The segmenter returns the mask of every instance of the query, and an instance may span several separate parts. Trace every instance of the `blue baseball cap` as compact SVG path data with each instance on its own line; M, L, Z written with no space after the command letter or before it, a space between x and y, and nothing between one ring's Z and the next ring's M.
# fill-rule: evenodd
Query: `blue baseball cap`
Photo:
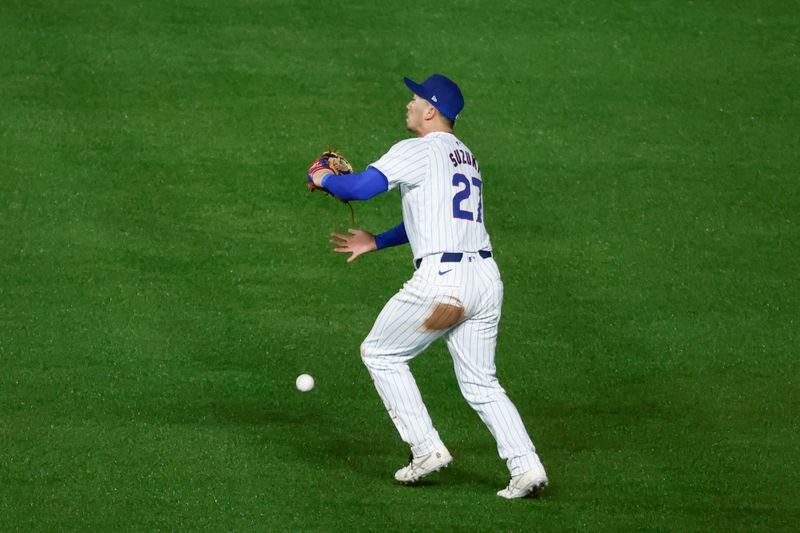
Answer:
M404 77L404 82L413 93L426 100L432 104L435 108L452 121L457 119L464 106L464 99L460 89L453 81L442 75L438 74L433 74L421 84L416 83L407 77Z

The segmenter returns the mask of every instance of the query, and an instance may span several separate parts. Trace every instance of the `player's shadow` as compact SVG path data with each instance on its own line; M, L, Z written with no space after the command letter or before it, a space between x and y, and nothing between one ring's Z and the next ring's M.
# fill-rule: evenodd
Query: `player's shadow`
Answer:
M334 469L369 480L400 486L393 478L394 472L406 464L409 458L405 446L389 435L377 435L365 433L344 436L337 434L341 426L338 422L338 416L330 416L324 412L315 413L282 409L268 409L256 404L232 403L218 403L213 410L216 421L251 430L257 440L268 440L273 428L291 426L292 439L286 442L296 461L320 466L326 469ZM458 487L462 490L482 495L503 488L508 481L504 467L496 465L487 465L468 454L478 454L482 457L493 450L466 451L451 445L454 461L449 466L412 485L402 486L408 490L422 490L433 487ZM547 499L557 493L557 489L551 486L537 499Z
M268 409L261 405L231 404L223 404L217 403L212 409L214 418L220 421L237 426L260 427L266 427L274 425L293 425L302 426L314 423L314 418L310 413L290 412L284 409L274 408Z
M370 477L394 472L391 468L398 468L403 459L401 454L397 453L398 466L393 463L388 451L397 448L386 438L356 433L344 435L340 434L353 426L341 424L340 415L332 416L318 405L316 411L293 408L285 405L268 408L257 404L217 402L212 410L212 418L219 424L230 425L250 432L257 441L273 442L278 434L283 435L281 445L293 455L295 461L319 465L329 469L337 469Z

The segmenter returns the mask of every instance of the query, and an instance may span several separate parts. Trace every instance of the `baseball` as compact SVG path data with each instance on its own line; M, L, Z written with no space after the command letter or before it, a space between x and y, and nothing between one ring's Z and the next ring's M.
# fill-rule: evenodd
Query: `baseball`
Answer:
M314 378L308 374L300 374L296 379L296 385L297 389L303 392L307 392L313 389L315 384Z

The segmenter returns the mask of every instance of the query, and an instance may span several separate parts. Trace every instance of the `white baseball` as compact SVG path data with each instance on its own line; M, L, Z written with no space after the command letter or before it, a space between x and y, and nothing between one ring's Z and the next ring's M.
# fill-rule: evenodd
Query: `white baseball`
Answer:
M303 392L307 392L313 389L315 384L315 380L311 375L307 374L300 374L296 379L296 385L297 389Z

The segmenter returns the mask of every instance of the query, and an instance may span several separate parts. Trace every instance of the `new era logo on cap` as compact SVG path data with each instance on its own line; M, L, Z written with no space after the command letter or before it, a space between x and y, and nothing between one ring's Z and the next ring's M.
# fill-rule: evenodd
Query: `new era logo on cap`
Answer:
M463 96L458 85L451 80L444 76L439 74L433 74L422 83L418 84L405 76L404 81L412 92L422 98L429 101L440 112L449 119L453 121L458 117L464 106L464 101Z

